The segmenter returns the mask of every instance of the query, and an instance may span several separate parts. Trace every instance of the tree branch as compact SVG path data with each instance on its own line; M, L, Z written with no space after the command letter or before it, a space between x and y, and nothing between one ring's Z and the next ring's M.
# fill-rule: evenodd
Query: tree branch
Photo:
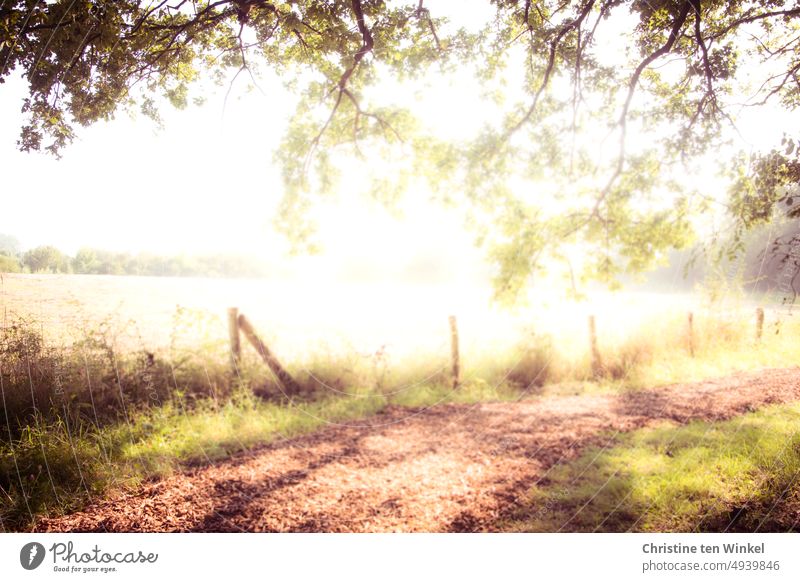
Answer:
M723 29L709 37L715 39L724 36L733 29L743 24L754 22L765 19L782 16L785 17L791 17L800 16L800 8L794 8L796 9L791 9L754 14L749 15L738 19L730 23Z
M642 60L635 70L629 82L628 91L618 123L620 130L619 150L616 167L614 171L601 191L589 216L589 220L599 217L598 213L601 205L608 195L612 187L623 171L626 157L625 149L628 114L640 77L650 64L671 51L688 16L692 0L687 0L681 7L675 18L667 41L658 49Z
M565 35L571 31L579 27L583 21L588 16L596 0L589 0L584 6L577 17L563 25L550 45L549 55L543 78L534 96L532 103L522 118L513 126L507 131L504 137L508 138L519 130L524 124L528 122L534 113L538 104L539 99L547 87L555 65L556 54L559 44Z
M307 169L321 140L331 123L342 101L343 96L347 94L352 95L347 89L347 83L363 59L374 48L374 39L366 23L361 0L352 0L352 9L356 19L356 23L362 38L362 45L353 57L353 63L344 72L337 83L335 89L337 94L334 105L327 119L317 134L312 140L303 164L303 177L307 174Z

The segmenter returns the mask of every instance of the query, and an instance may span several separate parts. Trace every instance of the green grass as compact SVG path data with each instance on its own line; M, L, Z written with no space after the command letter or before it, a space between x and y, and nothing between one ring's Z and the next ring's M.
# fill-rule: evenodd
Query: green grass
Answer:
M129 420L100 426L87 422L69 425L63 420L48 421L40 418L24 429L17 439L0 444L0 520L6 530L25 528L35 515L63 513L79 508L92 496L115 487L135 487L144 479L167 475L185 465L212 461L280 439L295 437L338 423L352 424L379 412L389 405L421 407L451 402L476 402L481 400L518 397L512 389L497 390L482 382L463 385L457 390L441 385L420 385L390 397L375 391L352 392L346 395L324 396L292 403L264 400L243 388L222 403L210 398L190 401L191 406L185 405L178 399L131 414Z
M504 384L496 386L479 379L464 383L455 389L451 385L435 384L419 384L397 392L389 397L389 401L393 404L410 408L427 407L447 403L458 403L469 404L484 401L517 400L526 395L515 387Z
M762 343L753 342L752 322L696 317L694 357L688 351L684 319L660 317L656 333L647 325L617 343L600 341L606 375L593 378L585 338L558 345L546 334L521 337L518 348L507 352L476 354L463 360L463 385L453 391L447 360L403 361L390 366L385 356L321 353L305 362L284 362L305 390L293 404L282 398L255 355L247 350L237 378L230 376L226 343L210 339L219 322L182 309L176 315L169 353L151 353L145 348L125 352L115 349L117 342L108 325L75 332L75 340L69 347L46 345L36 322L14 322L0 332L0 357L5 417L0 419L0 527L13 530L25 527L36 514L65 512L81 506L88 497L118 486L134 486L141 480L170 473L184 465L218 459L272 441L318 430L330 423L349 422L372 415L389 405L417 408L451 402L464 403L549 396L614 393L729 374L734 371L786 366L800 347L800 325L789 323L776 336L767 325ZM604 492L623 486L613 478Z
M538 532L565 531L721 531L734 521L733 528L748 531L761 525L762 529L775 528L769 512L782 492L800 476L800 403L770 407L723 422L694 422L684 426L663 426L618 436L610 447L587 450L576 460L551 469L542 483L531 491L529 498L513 518L501 525L505 530Z
M474 402L519 397L513 390L499 392L482 383L462 387L457 390L439 385L424 385L401 393L396 396L386 396L376 392L367 392L357 395L327 397L290 404L267 402L242 392L220 407L208 401L187 411L173 405L164 406L146 413L135 419L132 429L125 425L117 425L106 432L113 441L127 441L120 451L120 460L142 466L143 472L149 475L169 472L182 463L220 459L240 451L281 438L288 438L311 432L332 424L354 424L385 409L389 405L409 407L426 407L448 402L470 403ZM118 437L114 431L122 431Z
M64 422L38 423L24 430L18 440L0 445L0 489L4 497L0 510L0 518L7 529L21 528L31 521L31 514L59 513L80 507L89 496L115 486L134 486L144 479L168 474L183 464L213 461L262 444L311 432L331 423L342 423L374 414L385 407L387 400L378 394L363 398L338 397L289 405L267 402L247 395L238 395L218 407L210 399L197 404L188 410L172 403L133 415L129 421L101 427L86 425L69 427Z
M163 474L172 470L181 464L214 460L278 439L289 438L308 433L332 423L345 423L375 414L387 405L386 399L376 394L365 398L330 397L321 400L290 405L260 401L256 398L242 396L217 407L208 402L189 411L170 405L156 409L137 419L137 424L145 427L145 432L140 438L130 439L122 448L120 458L122 462L132 462L141 468L140 472L147 475ZM126 427L118 425L117 430L128 431Z

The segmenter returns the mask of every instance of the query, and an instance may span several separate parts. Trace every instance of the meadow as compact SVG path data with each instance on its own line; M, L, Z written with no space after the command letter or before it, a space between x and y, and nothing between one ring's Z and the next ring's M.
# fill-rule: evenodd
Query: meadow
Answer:
M754 306L766 300L741 297L710 303L700 295L630 293L596 295L592 301L574 302L544 296L513 312L487 307L488 288L442 290L420 286L343 286L337 289L277 282L68 275L6 275L2 282L0 370L4 414L0 419L0 525L6 530L26 529L41 515L54 515L81 507L87 500L110 490L135 487L143 481L332 424L354 424L389 407L421 408L443 403L531 399L582 394L617 393L726 375L737 371L794 366L800 340L800 326L786 307L768 304L762 336L757 339ZM303 390L288 400L252 348L246 344L237 371L231 369L225 309L233 304L248 316ZM447 315L458 314L463 373L458 389L451 385ZM592 366L587 315L595 314L602 367ZM508 525L510 529L546 527L529 521ZM687 320L688 310L694 314L691 335Z

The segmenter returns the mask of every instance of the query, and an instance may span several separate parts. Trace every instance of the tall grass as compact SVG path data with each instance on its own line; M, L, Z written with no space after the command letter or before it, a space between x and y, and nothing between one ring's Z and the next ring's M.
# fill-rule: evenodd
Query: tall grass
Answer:
M788 318L777 328L769 319L761 342L755 342L753 321L705 314L695 318L694 353L690 353L685 316L659 316L626 337L611 339L600 317L598 331L603 364L601 376L593 375L587 337L558 338L540 333L523 333L515 349L464 356L461 387L453 390L447 354L414 359L395 360L383 349L370 354L321 350L304 361L284 362L304 391L288 401L252 350L245 351L236 374L231 374L227 344L215 338L224 321L200 312L177 310L170 345L159 352L129 338L137 335L135 323L104 322L96 327L76 330L69 344L51 345L44 341L41 326L32 321L15 320L0 331L0 527L22 529L40 514L71 510L107 488L134 484L146 477L166 474L185 463L216 459L264 443L373 414L387 406L424 407L446 402L471 402L587 392L628 390L725 374L736 370L793 365L800 346L800 325Z
M67 346L46 345L39 327L28 321L18 320L2 329L0 336L0 374L4 414L0 420L0 427L13 438L27 427L58 420L80 424L88 422L100 425L125 419L135 411L161 405L177 397L185 399L226 398L234 384L222 359L205 347L199 348L206 356L199 359L197 353L173 348L170 354L157 354L144 348L131 351L118 351L113 335L105 324L85 331L79 339Z
M800 320L792 316L769 314L762 338L757 341L754 314L701 312L694 315L693 329L690 337L687 314L659 314L622 336L604 338L602 326L598 331L602 364L599 375L593 373L588 348L588 340L562 343L547 351L547 386L545 392L558 391L561 384L590 383L613 390L646 388L670 383L694 381L716 376L768 367L785 367L799 364L796 355L800 346Z

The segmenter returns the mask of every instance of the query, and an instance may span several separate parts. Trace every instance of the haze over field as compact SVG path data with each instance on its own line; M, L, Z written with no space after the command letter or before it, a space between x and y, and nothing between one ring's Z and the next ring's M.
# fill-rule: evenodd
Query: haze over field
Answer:
M7 0L0 2L0 119L0 531L448 531L791 531L800 526L800 321L794 307L800 285L800 4L795 0L605 0L217 0L213 1Z
M251 319L277 352L292 360L328 352L335 356L354 351L366 356L384 348L390 358L413 356L441 359L449 353L447 318L451 313L458 316L463 350L476 356L504 352L531 334L548 335L567 350L582 353L588 349L587 316L596 315L603 340L613 344L649 329L656 330L662 321L684 318L688 311L734 316L751 313L756 300L728 296L711 305L703 295L680 292L610 292L597 289L587 300L573 301L556 292L531 294L528 304L510 311L491 302L492 286L475 282L462 285L375 283L342 283L331 285L310 278L296 282L249 279L242 280L88 275L6 275L0 290L0 308L7 316L33 317L53 341L69 340L70 334L108 319L119 332L121 347L160 349L168 347L180 308L188 311L183 317L208 320L203 332L220 341L227 337L226 308L236 306ZM786 306L776 305L775 319L791 317Z

